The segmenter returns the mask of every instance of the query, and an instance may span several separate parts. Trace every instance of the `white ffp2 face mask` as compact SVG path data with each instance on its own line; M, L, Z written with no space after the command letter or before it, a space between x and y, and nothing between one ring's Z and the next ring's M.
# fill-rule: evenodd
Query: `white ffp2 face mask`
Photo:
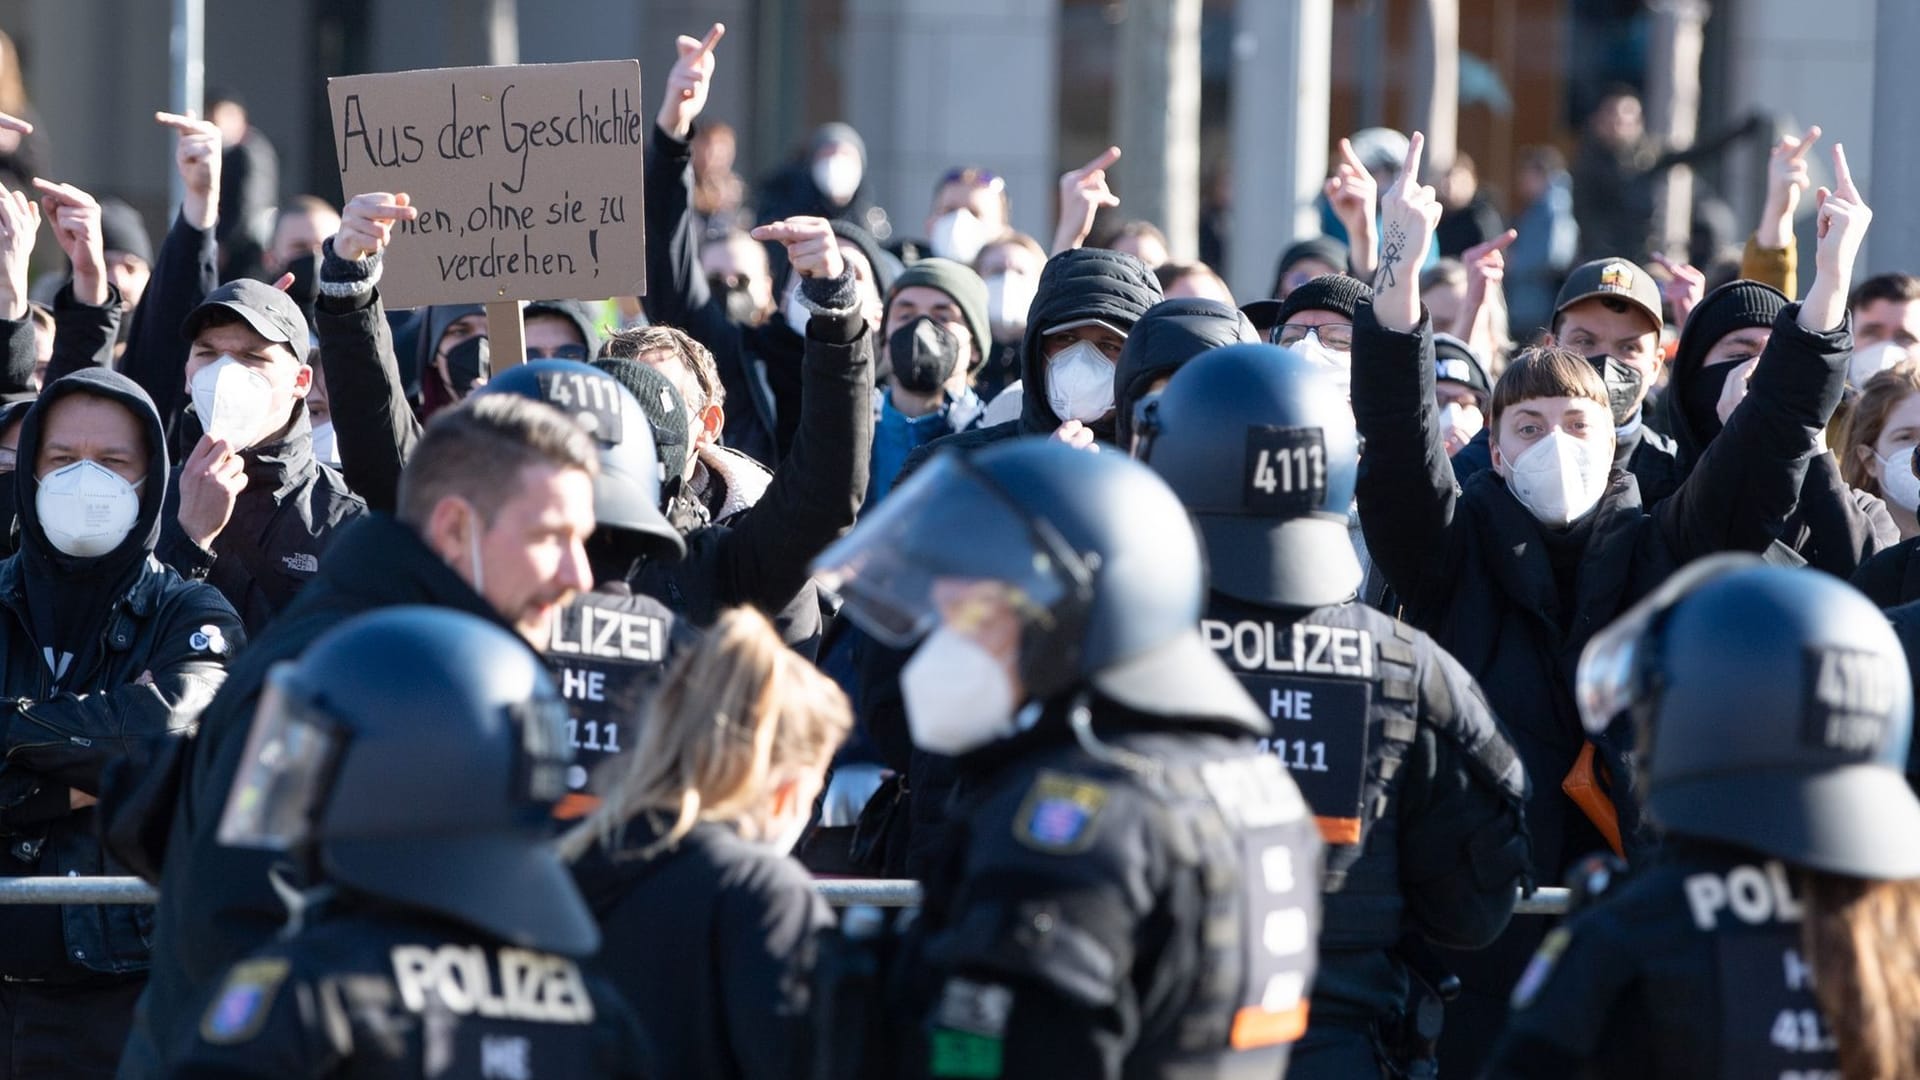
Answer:
M1857 390L1863 388L1868 380L1875 374L1910 358L1912 354L1907 349L1893 341L1884 341L1856 348L1849 360L1848 385Z
M1889 456L1875 455L1881 466L1880 490L1886 499L1910 513L1920 510L1920 477L1915 476L1912 469L1914 448L1901 448Z
M1563 527L1591 512L1605 492L1611 465L1611 447L1598 448L1557 429L1508 462L1506 478L1510 492L1539 522L1550 527Z
M264 374L241 363L231 356L223 355L193 375L190 386L194 408L205 432L214 438L229 440L244 450L266 426L274 409L274 387Z
M337 468L341 464L338 450L336 433L331 421L312 426L311 432L312 454L317 461Z
M949 756L960 755L1013 734L1016 702L1010 679L998 658L972 639L942 626L932 631L901 670L900 682L911 739L922 750Z
M988 315L990 323L997 327L1024 327L1036 292L1036 281L1024 274L1001 273L985 278L988 295Z
M1457 402L1450 402L1439 410L1439 424L1443 434L1452 431L1457 431L1463 441L1470 440L1482 430L1484 423L1480 410L1476 407L1462 405Z
M863 176L863 167L856 157L846 154L832 154L814 160L811 171L814 182L821 192L834 202L844 204L856 194Z
M39 479L35 507L42 531L53 546L67 555L79 558L97 557L113 551L125 540L139 516L140 502L138 488L110 470L91 460L82 460L56 470Z
M1049 357L1047 375L1047 400L1053 412L1061 421L1076 420L1090 424L1107 415L1114 407L1115 364L1093 343L1082 339Z
M959 208L942 215L933 222L930 232L929 245L935 256L971 265L988 238L984 224L969 209Z

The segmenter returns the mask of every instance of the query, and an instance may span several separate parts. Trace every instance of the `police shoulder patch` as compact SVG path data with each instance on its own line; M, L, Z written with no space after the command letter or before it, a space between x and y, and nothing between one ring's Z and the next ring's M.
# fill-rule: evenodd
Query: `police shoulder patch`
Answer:
M1051 854L1074 854L1085 850L1091 845L1094 825L1108 797L1106 787L1086 779L1042 770L1029 790L1015 819L1014 834L1016 840L1029 848Z
M288 974L289 962L281 957L243 961L232 969L214 1002L203 1018L200 1033L207 1042L216 1045L231 1045L247 1042L257 1036L264 1026L276 994Z
M1511 999L1511 1008L1522 1009L1529 1005L1543 987L1562 954L1571 940L1572 934L1564 927L1558 927L1548 933L1516 984Z

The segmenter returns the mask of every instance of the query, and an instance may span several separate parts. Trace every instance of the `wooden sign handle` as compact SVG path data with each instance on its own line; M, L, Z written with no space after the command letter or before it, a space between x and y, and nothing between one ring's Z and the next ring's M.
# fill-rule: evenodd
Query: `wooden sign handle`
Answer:
M489 302L485 305L487 317L491 368L496 374L526 362L526 351L522 304L516 300Z

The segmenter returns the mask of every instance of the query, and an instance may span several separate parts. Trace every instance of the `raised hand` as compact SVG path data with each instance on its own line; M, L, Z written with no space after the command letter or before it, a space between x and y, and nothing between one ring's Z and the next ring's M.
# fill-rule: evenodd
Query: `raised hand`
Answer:
M77 187L36 178L32 181L41 194L40 202L46 218L52 225L56 239L72 264L75 300L96 306L106 303L108 297L100 205L94 197Z
M184 115L156 111L156 121L177 131L176 165L184 184L185 196L181 212L189 225L202 230L210 229L217 223L222 144L221 136L216 126L189 113Z
M1653 253L1651 259L1668 273L1669 279L1661 285L1661 293L1673 316L1673 325L1683 328L1691 312L1704 297L1706 278L1702 271L1685 262L1676 262L1661 253Z
M1102 208L1118 207L1120 200L1108 187L1106 170L1120 159L1122 152L1118 146L1110 146L1101 154L1081 168L1069 171L1060 176L1059 187L1061 206L1052 253L1075 249L1081 246L1090 232L1097 212Z
M832 280L840 277L846 267L836 236L825 218L806 216L796 216L755 228L751 234L753 239L765 242L778 242L784 244L791 267L804 278Z
M1349 139L1342 138L1339 143L1340 161L1322 189L1335 216L1348 233L1351 271L1364 277L1374 273L1377 266L1377 238L1375 234L1375 217L1379 193L1377 182L1358 157Z
M1804 328L1820 332L1837 329L1845 318L1845 301L1851 280L1852 268L1872 219L1872 212L1865 202L1852 177L1842 145L1836 143L1832 150L1836 186L1832 189L1820 188L1818 192L1816 266L1814 281L1802 306L1799 321Z
M1822 134L1822 129L1814 124L1800 137L1785 135L1770 151L1766 194L1755 238L1760 247L1776 250L1784 249L1793 243L1792 223L1802 193L1812 186L1805 155Z
M1485 308L1489 296L1498 292L1504 279L1504 252L1517 238L1517 230L1509 229L1501 234L1463 252L1461 258L1468 275L1466 295L1456 322L1449 332L1471 344L1482 344L1475 340L1477 330L1482 324L1481 313Z
M1419 171L1424 148L1424 134L1415 131L1410 137L1408 153L1399 176L1381 199L1381 244L1378 268L1374 277L1376 315L1384 328L1411 331L1420 321L1419 268L1433 240L1442 211L1433 187L1419 183Z
M179 479L180 495L177 517L184 534L203 550L208 550L230 521L238 496L247 484L243 461L234 443L208 434L203 436L182 466Z
M667 135L683 140L689 135L693 123L704 110L715 65L713 49L725 34L724 24L714 23L703 40L681 35L676 40L678 58L668 76L661 106L656 119L657 124Z
M334 253L342 259L357 260L383 253L390 240L393 224L398 221L413 221L418 214L407 193L372 192L356 195L343 207L341 225L332 242Z
M0 189L0 318L16 321L26 319L29 309L30 259L36 240L41 217L40 208L27 193Z

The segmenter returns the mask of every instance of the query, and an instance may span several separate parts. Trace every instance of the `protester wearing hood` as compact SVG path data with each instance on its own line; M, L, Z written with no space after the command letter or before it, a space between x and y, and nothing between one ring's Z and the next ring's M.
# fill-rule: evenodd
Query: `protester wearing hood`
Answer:
M1771 287L1752 281L1733 281L1709 294L1694 310L1682 332L1665 397L1669 430L1675 441L1680 468L1691 472L1748 393L1754 365L1767 345L1779 315L1791 301ZM1867 558L1900 542L1899 529L1881 500L1846 483L1834 455L1822 451L1810 461L1797 506L1780 533L1775 559L1799 561L1847 580Z
M1673 493L1684 476L1673 439L1647 425L1647 400L1660 379L1661 294L1656 281L1642 268L1626 259L1610 258L1582 264L1569 275L1557 298L1548 341L1585 355L1603 377L1615 426L1614 464L1634 474L1644 507L1652 507ZM1490 432L1483 429L1453 458L1456 477L1463 486L1478 472L1491 467Z
M1077 248L1054 255L1042 271L1023 341L1023 413L1016 421L942 437L910 453L899 478L910 475L940 449L950 448L964 452L1023 435L1054 435L1084 446L1096 439L1110 444L1114 437L1114 370L1126 337L1141 314L1163 298L1157 279L1136 257L1105 249Z
M970 383L991 349L986 286L976 274L961 263L932 256L910 265L896 280L888 295L882 323L880 370L884 383L875 396L876 425L867 504L869 508L886 496L909 453L937 438L978 427L984 405Z
M563 359L585 363L599 354L601 342L600 335L586 304L578 300L533 301L525 306L523 318L526 360Z
M1691 559L1722 550L1763 551L1772 543L1792 513L1821 432L1839 401L1847 356L1846 287L1869 216L1841 159L1839 188L1823 204L1817 275L1805 303L1779 309L1769 340L1750 378L1750 395L1673 495L1647 510L1632 475L1614 465L1613 403L1601 375L1581 354L1556 345L1525 350L1502 375L1492 394L1493 467L1459 488L1445 452L1434 395L1431 335L1407 265L1382 265L1380 293L1356 309L1353 407L1365 448L1355 489L1369 549L1411 624L1427 632L1476 678L1507 727L1533 785L1525 812L1532 841L1532 881L1562 881L1571 862L1606 845L1623 854L1639 846L1626 732L1609 730L1588 738L1575 707L1571 660L1597 631ZM1448 953L1447 962L1466 987L1448 1011L1441 1056L1449 1073L1475 1075L1502 1022L1509 993L1546 927L1519 921L1485 953ZM1408 183L1384 196L1386 224L1415 240L1402 251L1417 251L1436 225L1439 210L1429 191ZM1406 173L1417 176L1420 140L1415 139Z
M802 154L759 184L760 201L757 225L792 216L815 216L851 222L865 227L873 223L876 211L883 222L886 214L874 206L868 180L866 143L856 130L844 122L831 122L814 129Z
M678 327L712 351L731 407L728 411L724 443L773 468L788 452L804 407L799 395L809 311L799 298L799 276L785 273L784 249L777 244L768 249L776 264L774 293L779 316L758 322L740 320L729 308L727 295L713 293L701 268L698 217L692 210L691 137L705 103L716 55L698 40L682 37L680 59L670 73L647 156L647 314L653 323ZM845 261L853 268L860 306L872 328L879 325L882 298L891 282L888 260L872 236L849 221L828 215Z
M168 465L158 414L136 384L113 372L88 369L55 382L24 417L17 450L24 465L8 476L20 522L21 551L0 564L1 689L9 701L3 728L7 764L0 774L0 821L9 837L0 875L11 877L92 877L126 872L101 850L95 807L107 766L118 761L140 769L169 736L184 736L224 679L224 666L247 640L239 619L214 588L185 580L152 558L167 490ZM145 977L151 923L139 907L33 906L7 908L0 938L0 1047L12 1075L111 1077Z
M416 370L419 420L424 422L443 409L458 404L491 374L490 357L474 342L487 336L488 324L485 306L478 304L446 304L426 307L420 324L416 347Z
M1285 300L1293 290L1318 277L1347 272L1348 254L1345 243L1329 236L1316 236L1295 242L1283 251L1278 262L1271 297L1277 300Z
M207 581L221 591L255 635L312 579L336 531L368 509L339 472L315 459L312 427L305 401L314 373L304 360L310 332L293 299L264 283L242 278L216 289L185 323L181 332L192 346L185 373L202 436L171 484L157 556L189 579Z
M1257 331L1243 313L1219 301L1194 298L1173 298L1157 303L1140 316L1122 349L1115 368L1115 445L1131 454L1135 445L1134 424L1140 401L1163 388L1174 373L1196 357L1213 348L1259 340Z
M530 646L546 642L566 601L592 584L585 544L593 528L597 447L576 421L549 406L502 393L449 410L426 427L400 485L397 514L369 513L342 532L315 580L243 655L222 692L201 712L197 735L152 769L126 774L105 799L108 848L134 872L161 886L161 898L152 911L153 968L121 1066L122 1078L157 1078L182 1041L192 1036L225 969L278 934L288 914L269 873L282 854L222 844L217 831L270 670L297 657L329 630L369 610L420 604L465 612L516 632Z
M975 377L975 391L987 401L1021 377L1021 349L1032 301L1048 255L1036 239L1023 233L1011 232L983 247L973 266L988 290L988 319L993 341L990 354Z

